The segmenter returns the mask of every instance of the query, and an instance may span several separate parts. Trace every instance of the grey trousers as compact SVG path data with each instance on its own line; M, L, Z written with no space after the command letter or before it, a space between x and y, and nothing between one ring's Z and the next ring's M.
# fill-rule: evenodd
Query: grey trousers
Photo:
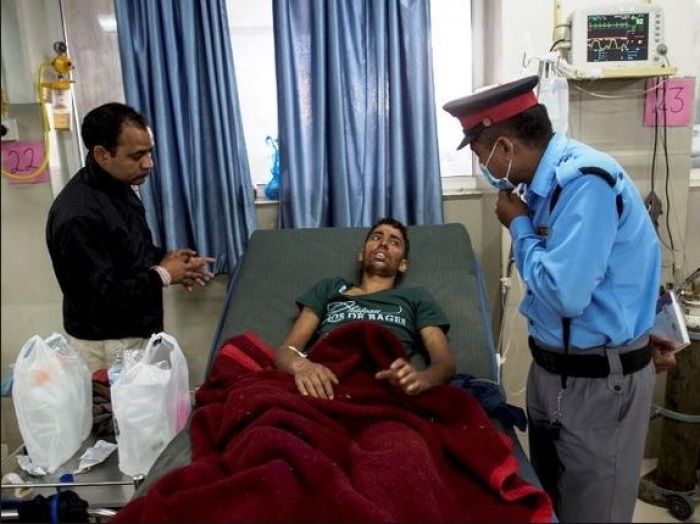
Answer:
M640 371L626 375L622 374L618 349L607 348L606 352L612 373L607 378L584 378L568 377L566 389L562 391L560 376L546 371L533 362L529 371L526 400L529 423L529 445L532 464L545 489L552 499L560 522L631 522L637 497L646 436L649 424L651 403L655 379L653 361ZM555 418L559 420L560 427L557 432L552 426ZM561 394L559 404L556 398Z

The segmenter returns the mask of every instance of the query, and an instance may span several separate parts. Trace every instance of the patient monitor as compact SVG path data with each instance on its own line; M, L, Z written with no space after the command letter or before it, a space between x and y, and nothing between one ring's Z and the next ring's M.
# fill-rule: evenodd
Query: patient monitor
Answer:
M657 70L666 65L664 58L667 50L664 40L664 15L661 7L649 4L614 4L583 8L575 11L569 16L570 31L570 43L569 62L578 71L580 76L590 77L613 76L638 76L645 71Z

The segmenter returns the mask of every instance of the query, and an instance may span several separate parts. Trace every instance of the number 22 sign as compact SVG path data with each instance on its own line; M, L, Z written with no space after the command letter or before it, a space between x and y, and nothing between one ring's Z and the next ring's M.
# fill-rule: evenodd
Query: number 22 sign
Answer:
M8 142L2 143L2 170L6 180L11 184L32 184L46 182L49 180L49 173L48 166L39 173L37 170L43 162L45 153L43 141L21 141L17 142Z
M665 80L649 79L646 83L646 96L644 116L644 127L660 126L675 127L682 127L690 124L690 118L693 105L693 91L694 83L693 78L670 78Z

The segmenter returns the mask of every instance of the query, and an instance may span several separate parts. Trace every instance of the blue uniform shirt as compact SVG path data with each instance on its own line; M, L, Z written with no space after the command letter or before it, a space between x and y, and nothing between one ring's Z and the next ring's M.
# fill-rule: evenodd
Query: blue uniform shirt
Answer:
M553 136L540 161L532 181L525 190L530 215L515 218L510 226L515 262L528 290L520 305L520 312L527 318L529 334L542 344L562 348L562 317L572 317L570 346L581 349L599 346L615 346L627 344L647 333L653 324L656 300L659 292L661 251L655 230L635 185L619 164L610 156L558 133ZM594 175L582 175L578 168L592 166L604 169L617 180L613 188L601 177ZM563 189L550 217L550 200L556 184L562 185ZM618 193L622 195L623 213L619 218L615 199Z

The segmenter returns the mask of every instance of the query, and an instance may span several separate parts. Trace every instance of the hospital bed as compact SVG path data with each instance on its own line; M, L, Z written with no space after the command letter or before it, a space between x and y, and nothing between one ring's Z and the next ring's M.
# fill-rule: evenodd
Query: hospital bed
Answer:
M339 275L356 280L358 273L357 253L363 244L368 228L318 228L310 229L257 230L251 237L245 253L232 275L228 291L211 348L207 370L211 371L221 348L232 338L244 333L253 333L273 348L280 344L299 311L294 299L323 277ZM499 374L493 340L484 278L466 230L461 224L413 226L408 228L410 242L409 269L398 283L399 287L420 285L427 288L444 310L451 324L448 339L457 363L457 372L467 374L467 379L498 388ZM144 496L161 479L192 460L190 431L186 428L174 438L157 459L134 497ZM498 417L492 417L494 424L510 438L517 463L518 475L528 483L540 487L539 482L519 443L513 428Z

